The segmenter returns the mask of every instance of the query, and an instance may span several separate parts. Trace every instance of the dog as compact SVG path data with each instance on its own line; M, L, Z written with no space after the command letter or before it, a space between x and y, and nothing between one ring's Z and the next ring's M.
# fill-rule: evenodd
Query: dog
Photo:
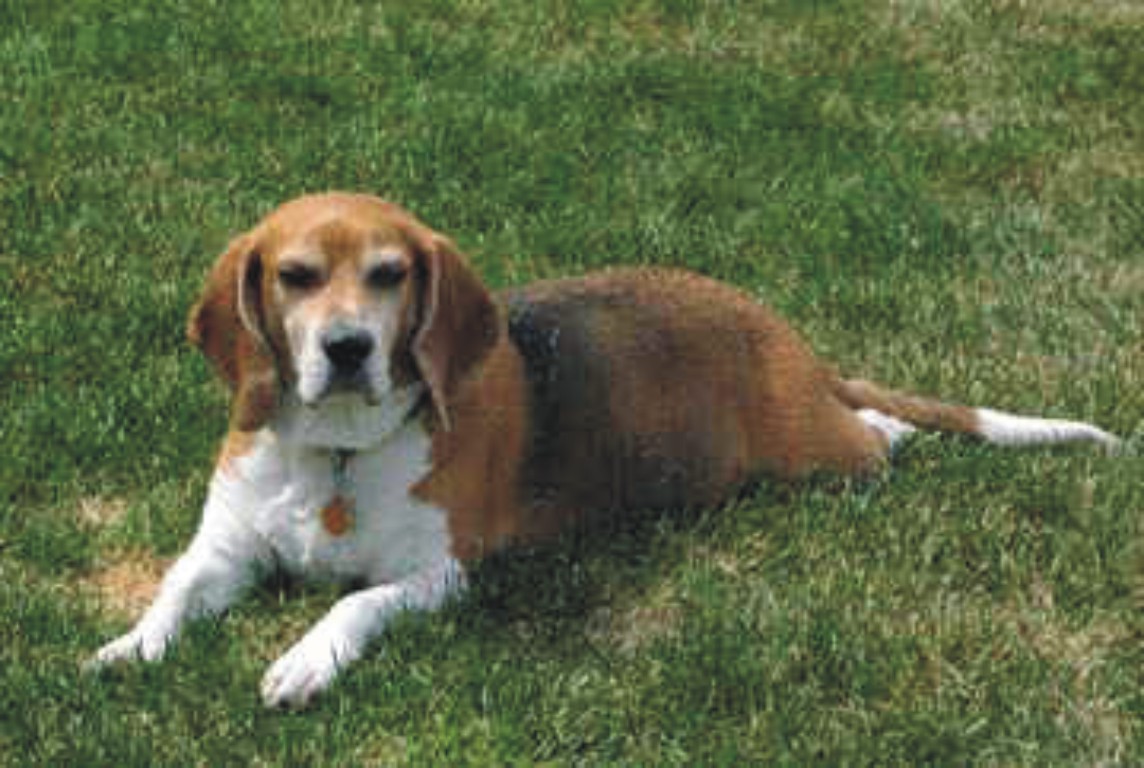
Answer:
M451 242L396 205L368 196L329 192L289 201L231 244L213 266L187 332L231 390L230 426L215 464L201 524L188 549L166 574L154 602L131 631L101 648L86 666L98 670L118 661L157 661L189 620L220 613L271 572L365 587L347 594L265 673L260 692L268 707L301 707L327 688L403 610L434 610L465 587L466 569L483 556L515 543L543 541L573 522L636 510L715 506L761 475L794 480L821 471L851 475L877 471L898 442L919 427L968 434L1002 445L1088 441L1114 448L1117 438L1087 423L1017 416L989 409L951 405L848 379L817 359L789 325L735 288L688 272L650 269L608 271L490 294Z

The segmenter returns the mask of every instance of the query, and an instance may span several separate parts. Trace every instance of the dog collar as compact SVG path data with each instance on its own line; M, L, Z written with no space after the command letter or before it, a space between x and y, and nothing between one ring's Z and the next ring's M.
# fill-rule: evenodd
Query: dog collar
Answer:
M351 448L333 448L331 452L331 471L334 489L333 495L319 513L323 528L332 536L341 537L353 529L356 515L352 480L349 473L350 462L356 457L358 450ZM419 414L429 401L428 390L421 390L402 418L402 425L412 421Z

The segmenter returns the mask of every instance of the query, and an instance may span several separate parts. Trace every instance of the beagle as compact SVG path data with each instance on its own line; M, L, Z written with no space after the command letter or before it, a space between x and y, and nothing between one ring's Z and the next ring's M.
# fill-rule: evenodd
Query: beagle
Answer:
M130 632L100 649L87 666L97 669L118 661L159 659L188 620L221 612L270 571L357 585L268 670L260 691L269 706L302 706L329 686L401 610L433 610L464 587L466 565L508 544L548 537L573 520L630 510L716 505L756 476L798 478L820 470L852 474L878 469L895 443L918 427L972 434L999 445L1087 440L1113 447L1117 438L1087 423L1016 416L986 409L949 405L842 378L815 358L789 325L732 287L690 273L661 270L621 270L535 284L492 297L451 243L400 208L372 197L333 193L289 201L232 243L213 268L189 322L189 335L233 392L230 428L217 459L200 526L188 549L166 575L154 603Z

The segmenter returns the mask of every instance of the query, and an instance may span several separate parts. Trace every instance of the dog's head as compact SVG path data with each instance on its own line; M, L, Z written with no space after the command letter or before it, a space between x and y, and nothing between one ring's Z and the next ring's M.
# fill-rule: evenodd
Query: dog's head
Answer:
M398 206L371 197L335 193L298 198L281 206L251 231L235 239L213 267L202 296L190 315L189 335L233 391L232 428L251 432L266 424L285 400L293 398L305 408L319 408L333 400L363 408L380 407L390 395L421 383L427 388L440 424L448 429L450 400L459 382L490 351L498 332L497 311L489 295L449 240L434 232Z

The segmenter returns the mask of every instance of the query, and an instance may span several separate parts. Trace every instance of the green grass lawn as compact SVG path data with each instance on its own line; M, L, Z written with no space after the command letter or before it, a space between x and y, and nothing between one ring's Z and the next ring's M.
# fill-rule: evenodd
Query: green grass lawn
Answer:
M436 616L406 618L310 712L265 712L256 693L261 673L336 597L331 592L260 593L220 621L195 627L166 664L93 679L78 676L80 660L126 627L160 564L180 552L194 530L225 413L224 393L183 337L184 319L209 265L228 240L278 203L304 191L345 188L389 196L456 240L495 287L617 264L683 265L732 282L776 307L846 371L960 401L1090 420L1141 443L1144 425L1144 6L1134 1L891 0L364 2L5 1L0 8L0 762L16 765L273 764L1144 765L1144 461L1077 448L1010 452L928 435L907 445L889 475L867 483L764 484L725 510L635 520L628 529L487 562L469 598Z

